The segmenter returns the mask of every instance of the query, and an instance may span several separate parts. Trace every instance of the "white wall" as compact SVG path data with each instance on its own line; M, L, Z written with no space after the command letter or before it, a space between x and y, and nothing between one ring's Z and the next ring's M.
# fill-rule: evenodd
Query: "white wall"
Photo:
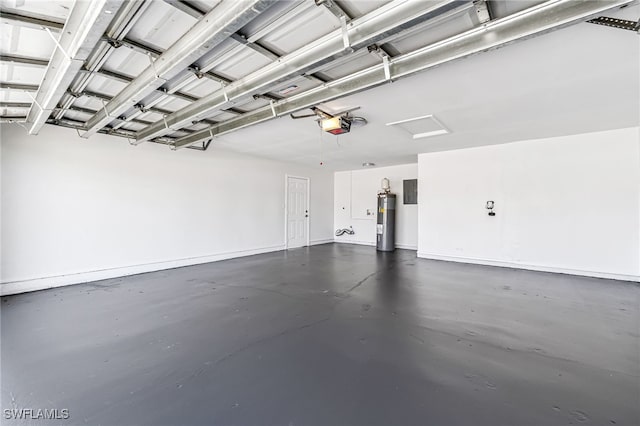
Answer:
M213 143L207 152L186 149L175 152L164 146L148 143L133 148L124 139L97 135L88 140L79 138L75 131L46 125L38 136L29 136L19 126L2 124L2 193L1 202L2 236L1 289L3 294L99 279L282 249L284 245L284 224L285 174L310 177L310 238L311 244L332 241L333 173L218 150Z
M419 257L511 266L585 275L639 280L640 271L640 128L630 128L610 131L519 142L509 144L419 155ZM495 200L496 217L489 217L485 208L486 200Z
M353 227L355 234L351 235L346 234L334 237L336 242L341 242L372 245L376 244L376 226L377 194L381 187L381 181L385 176L390 180L391 192L397 194L396 217L396 247L417 250L418 235L417 228L418 209L417 205L403 205L403 179L416 179L418 172L416 163L395 166L340 172L335 172L334 185L334 229ZM367 208L371 214L367 216Z

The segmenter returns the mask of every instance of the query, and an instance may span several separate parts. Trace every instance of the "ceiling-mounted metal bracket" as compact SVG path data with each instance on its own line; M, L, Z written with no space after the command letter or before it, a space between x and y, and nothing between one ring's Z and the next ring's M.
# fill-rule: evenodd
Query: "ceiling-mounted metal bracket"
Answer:
M134 105L134 108L139 110L140 112L144 113L148 112L148 109L142 104L139 103Z
M56 46L61 52L67 60L71 61L73 59L62 46L59 42L57 38L54 36L50 29L45 27L45 30L53 41Z
M389 60L388 56L384 55L383 58L383 64L385 76L385 78L387 81L391 80L391 76L390 69Z
M338 114L330 114L327 112L317 107L313 107L311 108L314 112L314 113L322 118L327 119L332 118L337 115L340 115Z
M311 117L318 117L322 119L329 119L334 117L334 115L328 113L315 106L313 106L309 108L313 113L314 114L297 115L297 116L292 113L289 114L292 119L299 119Z
M44 108L42 106L36 99L29 91L24 91L24 93L25 93L32 99L33 103L33 104L37 105L40 109L40 110L44 110Z
M369 54L370 53L378 58L382 59L385 77L387 81L391 80L391 75L390 68L389 57L378 45L374 44L367 47Z
M155 59L151 52L148 52L147 55L148 57L153 70L153 72L156 78L159 79L160 79L166 82L168 81L167 79L162 77L159 73L156 68Z
M315 0L316 6L324 6L335 16L339 19L346 17L347 21L351 19L347 12L334 1L332 0Z
M224 95L225 102L229 102L229 99L226 88L226 84L221 84L221 88L223 92L223 97Z
M162 116L165 126L165 128L169 130L174 131L174 132L180 130L175 128L174 128L168 125L168 124L166 120L166 114Z
M640 34L640 20L636 22L636 21L627 20L623 19L601 16L590 20L586 22L590 23L609 27L626 30L633 31Z
M315 117L318 115L314 113L312 114L299 115L297 116L292 113L290 114L289 114L292 119L299 119L311 117Z
M344 15L340 17L340 19L342 34L343 44L345 49L349 49L350 47L350 43L348 30L347 25L347 19Z
M200 67L196 65L193 65L187 69L190 71L199 79L203 78L205 74L201 71Z
M488 0L474 0L473 2L474 8L478 18L480 24L485 24L492 19L492 14L490 9Z
M106 117L114 118L113 117L109 112L108 112L106 103L104 99L101 100L104 112Z
M117 49L118 48L122 46L123 46L123 42L119 40L109 37L105 35L104 37L103 35L103 40L104 40L112 47Z
M383 53L380 48L377 44L373 44L369 46L367 46L367 48L368 52L373 55L379 58L383 57Z
M201 146L196 145L192 145L187 148L189 148L195 150L202 151L206 151L210 145L213 139L209 139L207 140L202 142ZM174 145L170 145L170 146L173 151L177 150L178 149Z

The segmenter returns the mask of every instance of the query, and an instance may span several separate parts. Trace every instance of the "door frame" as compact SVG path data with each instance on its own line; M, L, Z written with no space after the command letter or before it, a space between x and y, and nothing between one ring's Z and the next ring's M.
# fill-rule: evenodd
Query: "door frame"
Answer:
M295 175L285 174L285 187L284 220L284 249L287 250L288 248L288 212L289 178L303 179L307 181L307 195L306 200L308 215L306 223L306 246L308 247L310 244L310 217L311 219L310 210L310 179L307 177L299 176Z

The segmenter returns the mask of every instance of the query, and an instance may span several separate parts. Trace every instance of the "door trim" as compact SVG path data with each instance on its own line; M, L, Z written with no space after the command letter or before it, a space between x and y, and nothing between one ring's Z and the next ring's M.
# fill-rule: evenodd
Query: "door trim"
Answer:
M284 218L284 248L286 251L289 247L288 246L288 197L289 193L288 189L289 185L289 178L293 178L302 179L307 181L307 194L306 198L307 210L309 211L306 223L306 246L308 247L310 244L310 221L311 217L310 206L310 179L307 177L299 176L295 175L285 174L285 189Z

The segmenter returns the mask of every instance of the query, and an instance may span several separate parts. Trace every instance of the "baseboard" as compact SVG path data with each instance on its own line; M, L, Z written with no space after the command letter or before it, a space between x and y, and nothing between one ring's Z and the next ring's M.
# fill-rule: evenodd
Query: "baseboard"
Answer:
M187 258L143 264L99 270L74 273L57 276L45 277L0 283L0 296L9 295L58 287L107 279L144 273L193 265L271 252L285 250L283 245L222 253L197 257Z
M502 267L530 270L535 271L557 273L581 276L619 280L625 281L640 282L640 276L580 270L537 265L533 265L515 262L501 261L489 259L461 257L457 256L451 256L422 252L418 252L417 257L421 258L446 261Z
M333 243L334 241L333 237L329 239L324 239L314 240L310 241L309 246L319 245L324 244Z
M335 241L336 243L349 244L353 244L369 246L376 246L375 242L362 241L358 241L338 240L336 237ZM394 246L399 249L416 250L417 250L417 247L412 245L398 244Z
M369 246L375 246L376 244L375 242L361 241L341 240L337 238L336 237L335 242L338 243L353 244Z

